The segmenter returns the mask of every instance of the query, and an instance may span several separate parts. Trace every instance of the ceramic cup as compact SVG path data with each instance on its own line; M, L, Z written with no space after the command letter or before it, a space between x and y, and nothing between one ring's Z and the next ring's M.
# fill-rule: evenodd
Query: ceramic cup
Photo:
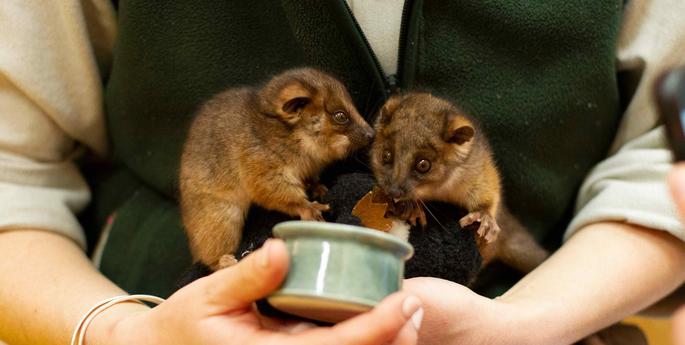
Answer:
M267 298L268 302L274 307L285 312L310 319L328 322L338 322L369 310L387 296L401 289L404 273L404 262L413 255L413 249L410 244L383 232L362 227L342 224L306 221L288 221L276 225L273 232L275 236L284 239L290 256L290 270L281 288Z

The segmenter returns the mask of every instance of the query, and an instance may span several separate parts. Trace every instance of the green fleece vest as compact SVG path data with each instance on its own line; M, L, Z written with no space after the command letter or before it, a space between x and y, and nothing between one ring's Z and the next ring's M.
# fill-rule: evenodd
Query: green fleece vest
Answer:
M343 0L259 1L180 0L170 1L123 0L119 1L119 36L115 47L113 67L105 90L109 131L117 168L95 185L94 208L101 217L116 213L101 265L102 272L128 291L166 296L190 260L177 205L177 176L181 147L196 107L215 93L233 86L259 83L278 71L297 66L315 66L336 75L346 84L359 111L370 119L392 90L424 90L448 98L479 119L494 148L496 160L502 172L507 203L540 240L557 244L569 217L577 191L588 170L605 157L620 118L614 54L622 7L621 0L550 0L542 2L522 0L408 0L404 8L401 31L398 74L387 79Z

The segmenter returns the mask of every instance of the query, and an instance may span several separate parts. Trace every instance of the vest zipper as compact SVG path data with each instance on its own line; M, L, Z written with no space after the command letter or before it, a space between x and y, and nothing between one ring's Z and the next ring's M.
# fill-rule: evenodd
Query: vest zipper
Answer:
M356 29L360 35L364 44L370 53L375 66L380 74L384 83L384 87L386 91L386 95L388 95L395 91L397 88L396 78L392 77L387 77L375 53L371 47L361 27L355 17L347 1L345 0L341 0L344 4L349 14Z
M397 72L394 77L396 86L394 91L400 89L400 83L402 82L403 74L402 76L404 58L405 54L406 47L407 33L409 25L408 22L410 14L410 10L413 4L413 0L405 0L403 6L401 18L399 41L398 49L397 62Z

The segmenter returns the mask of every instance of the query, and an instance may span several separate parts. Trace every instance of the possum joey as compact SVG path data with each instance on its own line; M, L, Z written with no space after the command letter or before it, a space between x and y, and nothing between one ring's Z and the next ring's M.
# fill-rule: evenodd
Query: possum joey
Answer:
M372 169L379 185L391 198L405 206L400 216L415 225L418 220L425 227L426 221L423 209L418 203L426 201L441 201L464 207L469 213L460 220L460 226L466 227L476 222L480 223L477 233L486 243L494 242L500 231L496 217L500 205L501 183L487 140L473 120L451 103L427 93L411 93L391 97L381 109L375 125L376 135L371 152Z
M367 145L373 136L373 130L359 114L343 84L327 74L312 68L301 68L286 71L275 76L261 87L232 88L218 94L202 105L193 122L181 156L180 183L182 216L194 261L202 262L215 270L233 261L232 255L239 245L247 213L252 203L306 220L323 220L322 211L327 211L330 206L309 200L325 193L326 188L319 183L318 177L323 168L334 161L342 159L355 150Z

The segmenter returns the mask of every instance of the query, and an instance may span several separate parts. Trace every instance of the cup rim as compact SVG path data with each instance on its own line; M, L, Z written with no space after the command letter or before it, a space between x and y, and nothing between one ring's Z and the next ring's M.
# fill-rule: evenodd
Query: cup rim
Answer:
M407 260L413 256L414 250L412 245L396 237L381 231L359 226L340 223L294 220L293 220L279 223L274 226L273 231L274 236L284 239L314 236L335 239L351 239L363 243L371 244L384 249L399 253L404 260Z

